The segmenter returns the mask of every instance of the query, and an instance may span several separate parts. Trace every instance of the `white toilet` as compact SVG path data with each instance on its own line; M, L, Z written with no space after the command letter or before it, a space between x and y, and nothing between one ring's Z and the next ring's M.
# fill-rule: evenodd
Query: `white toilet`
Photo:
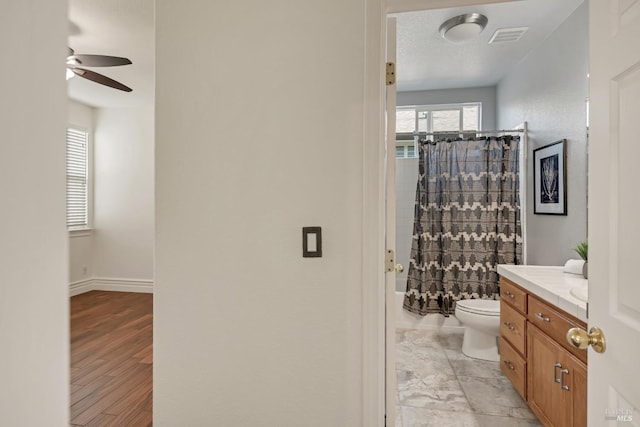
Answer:
M497 340L500 333L500 301L494 300L472 299L456 301L455 316L465 327L462 350L465 355L473 358L492 361L499 361L498 345Z

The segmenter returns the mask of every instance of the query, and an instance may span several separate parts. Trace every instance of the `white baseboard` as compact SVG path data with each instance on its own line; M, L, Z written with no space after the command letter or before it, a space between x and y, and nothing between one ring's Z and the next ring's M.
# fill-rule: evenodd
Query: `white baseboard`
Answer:
M83 280L70 283L70 291L69 293L70 297L84 293L94 290L93 287L93 279L87 279Z
M154 283L152 280L133 279L113 278L94 278L93 281L94 290L109 291L131 292L146 293L153 293Z
M114 278L95 277L90 279L74 282L70 284L70 296L78 295L87 292L95 290L106 291L131 292L144 293L153 293L154 287L154 282L151 280L136 279Z

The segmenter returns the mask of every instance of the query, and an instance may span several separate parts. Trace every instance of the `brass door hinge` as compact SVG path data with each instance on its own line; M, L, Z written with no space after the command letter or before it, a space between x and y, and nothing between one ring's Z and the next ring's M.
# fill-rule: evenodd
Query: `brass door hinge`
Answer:
M385 256L385 270L386 272L390 272L394 271L395 267L395 254L393 250L390 249L386 251Z
M386 85L393 85L396 83L395 64L396 63L391 62L387 62L386 65Z

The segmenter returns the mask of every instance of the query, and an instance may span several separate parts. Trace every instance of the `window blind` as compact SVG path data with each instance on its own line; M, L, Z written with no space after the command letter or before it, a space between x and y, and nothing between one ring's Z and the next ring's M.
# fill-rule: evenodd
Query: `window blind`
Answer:
M67 228L88 226L88 188L87 181L88 133L79 129L68 128L66 135L66 174L67 182L66 186L67 198L66 206L67 222Z

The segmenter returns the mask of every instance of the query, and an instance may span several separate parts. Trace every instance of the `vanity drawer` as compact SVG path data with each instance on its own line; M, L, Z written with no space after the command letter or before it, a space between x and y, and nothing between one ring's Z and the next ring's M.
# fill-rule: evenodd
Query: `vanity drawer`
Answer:
M585 363L587 362L587 351L578 349L567 343L566 339L566 335L569 329L576 327L586 329L586 324L570 318L559 311L549 304L529 294L528 299L528 308L529 306L528 320L546 334Z
M504 337L500 337L500 364L502 372L508 377L516 390L525 401L526 399L526 362L524 358L520 356Z
M523 355L525 354L526 332L526 317L518 312L503 301L501 302L500 331L502 336L508 340L515 349Z
M527 295L525 291L518 287L512 282L505 278L501 277L500 280L500 294L501 300L506 302L525 315L527 312Z

